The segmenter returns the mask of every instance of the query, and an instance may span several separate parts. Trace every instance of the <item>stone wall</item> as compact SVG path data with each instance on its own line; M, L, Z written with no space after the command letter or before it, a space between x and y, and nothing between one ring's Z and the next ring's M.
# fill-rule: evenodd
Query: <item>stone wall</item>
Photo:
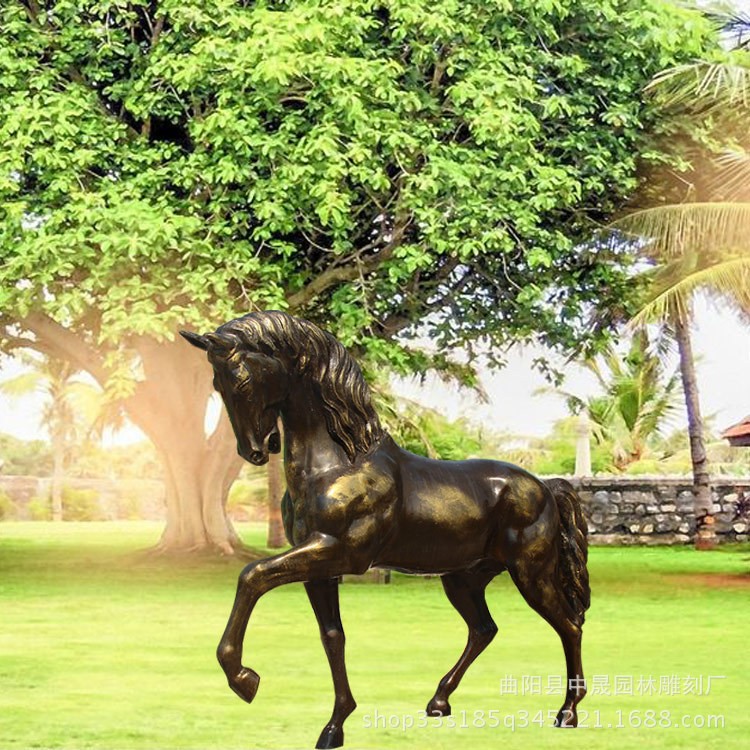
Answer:
M147 520L165 520L165 492L163 482L156 480L130 480L65 478L64 485L74 490L92 491L97 499L98 517L102 520L108 520L137 518ZM27 476L0 475L0 493L5 493L15 504L15 514L12 520L33 520L30 505L34 500L51 498L51 479Z
M611 477L605 478L569 479L580 493L589 526L591 544L644 544L653 545L690 543L694 535L693 498L690 479L684 478L656 477ZM66 484L73 488L97 491L101 519L138 518L163 521L165 505L163 482L154 480L66 479ZM750 526L747 519L735 519L736 500L743 495L750 498L750 478L734 479L723 478L713 481L715 528L720 541L748 541ZM48 498L50 493L49 479L0 475L0 491L5 493L15 502L15 520L30 520L29 503L36 497Z
M693 494L690 480L686 478L656 477L614 477L606 478L570 479L581 496L589 526L590 544L646 544L650 545L690 543L693 539L695 525L693 515ZM750 478L723 478L714 480L713 487L715 529L720 541L747 541L750 525L747 520L735 518L737 499L742 496L750 497Z

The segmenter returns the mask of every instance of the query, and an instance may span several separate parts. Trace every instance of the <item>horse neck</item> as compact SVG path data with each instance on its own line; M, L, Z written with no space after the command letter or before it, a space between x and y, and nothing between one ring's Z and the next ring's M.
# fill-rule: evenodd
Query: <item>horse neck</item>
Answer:
M290 470L300 470L304 472L331 468L348 462L345 451L329 434L325 417L325 411L321 397L315 385L307 380L301 378L291 385L287 398L281 409L281 416L284 428L284 457L288 475Z

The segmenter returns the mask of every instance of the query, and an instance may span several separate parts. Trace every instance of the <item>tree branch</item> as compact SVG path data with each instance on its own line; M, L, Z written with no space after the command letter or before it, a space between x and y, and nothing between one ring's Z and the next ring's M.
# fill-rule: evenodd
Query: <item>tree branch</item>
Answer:
M150 18L146 12L146 18L149 24L151 31L151 36L149 48L152 52L158 42L158 41L163 29L165 21L165 15L160 15L153 25ZM151 134L152 122L151 116L149 115L144 120L141 127L141 134L144 138L149 139Z
M26 345L72 363L79 368L88 372L104 387L110 374L109 370L105 368L99 355L79 336L58 323L44 313L32 312L20 321L20 326L34 334L36 341L29 341Z
M287 301L292 311L299 310L331 288L345 282L354 280L365 274L370 273L378 268L391 257L403 238L405 232L411 222L410 218L394 227L391 238L381 251L365 259L357 260L351 264L335 267L331 267L317 276L308 284L300 290L288 296Z
M40 11L38 3L34 0L22 0L21 4L22 4L30 20L38 24L38 18Z
M435 97L438 94L442 80L447 68L447 58L453 48L449 45L443 45L440 50L433 70L433 73L430 85L430 94Z
M461 290L468 281L470 274L466 274L451 288L442 296L430 299L431 291L437 289L450 275L460 263L459 257L452 257L428 280L423 283L421 296L425 302L416 305L414 311L402 306L400 311L395 311L380 322L379 326L384 336L390 338L414 323L418 319L424 319L427 315L440 309L450 302L455 293Z

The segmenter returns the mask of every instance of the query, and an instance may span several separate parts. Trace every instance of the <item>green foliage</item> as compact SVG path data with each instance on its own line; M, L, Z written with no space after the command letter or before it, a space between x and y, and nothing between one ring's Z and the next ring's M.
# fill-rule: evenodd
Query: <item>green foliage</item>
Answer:
M737 47L713 56L663 70L647 87L659 106L686 122L693 137L665 144L665 151L685 150L689 157L678 178L673 174L653 175L646 205L617 221L617 227L639 238L640 252L654 267L647 277L649 282L644 303L634 321L638 324L691 319L691 298L697 290L705 291L735 306L747 316L750 312L750 136L747 122L750 111L750 52L744 39L750 30L750 18L741 16L724 18L725 28L737 34Z
M705 439L706 452L711 468L711 474L717 476L750 476L750 451L743 449L734 448L707 427ZM689 438L686 430L678 430L654 441L652 449L653 454L659 458L659 468L658 473L690 474L692 469Z
M31 356L27 354L21 360L29 369L14 377L0 382L0 393L4 393L13 398L34 394L41 397L43 405L40 422L49 434L52 454L59 457L61 464L70 464L82 445L96 429L100 429L106 421L102 390L83 380L76 367L64 359L51 357L47 354L40 356ZM40 475L38 466L33 473Z
M52 470L52 458L51 449L48 443L40 440L29 441L20 439L8 434L0 433L0 459L2 463L0 470L5 475L48 476Z
M9 519L15 516L16 510L16 506L8 494L3 491L0 491L0 521Z
M93 521L102 520L101 512L98 501L98 494L95 490L77 489L64 485L62 498L63 506L63 521ZM29 501L28 509L33 521L49 521L52 517L51 501L49 496L45 497L36 496Z
M595 474L658 475L682 476L691 474L691 459L687 433L683 428L663 436L657 433L650 436L642 457L623 465L616 460L618 445L601 433L591 443L592 470ZM549 435L531 440L526 448L501 448L497 455L519 464L539 475L572 475L575 468L576 443L578 438L577 418L569 417L555 423ZM750 452L731 448L722 440L711 438L706 445L712 468L712 474L716 476L750 476Z
M156 450L150 442L146 441L125 445L103 447L91 440L79 445L68 471L69 476L98 478L115 477L122 479L158 479L162 477L162 470Z
M29 502L27 507L32 520L35 521L50 521L52 518L52 511L50 498L48 497L34 496Z
M607 347L602 355L585 361L583 365L597 376L600 392L585 399L573 394L558 390L559 394L565 397L572 414L586 413L597 444L608 444L612 452L611 462L619 471L644 458L650 444L673 415L679 397L679 377L677 372L665 373L663 357L668 342L665 338L652 345L644 329L633 334L628 351L622 356L614 346Z
M98 494L95 490L89 489L79 489L66 486L63 489L63 521L95 521L102 520L102 515L98 500Z
M227 501L227 511L231 517L245 513L250 509L256 509L264 506L267 500L267 481L265 471L261 472L253 472L253 476L246 478L242 477L235 480L230 489Z
M405 449L421 455L432 455L439 459L458 460L478 456L484 448L477 428L469 425L463 421L451 421L434 411L425 409L418 410L411 407L407 420L393 437Z
M28 313L40 311L102 350L111 366L132 334L171 340L178 325L211 326L254 308L287 308L331 327L344 341L396 366L409 366L401 346L382 341L405 327L421 324L446 347L483 338L497 357L507 340L536 338L562 348L592 346L591 305L604 309L603 326L622 313L630 287L621 252L580 248L599 224L619 208L638 185L638 157L654 158L653 135L664 130L663 115L640 95L655 72L692 60L715 45L713 33L700 14L658 0L495 3L409 0L290 0L284 3L184 0L124 3L113 0L4 3L0 12L4 43L0 54L0 299L4 323L39 329ZM127 377L109 383L119 397L133 392ZM6 346L15 330L5 326Z
M547 437L531 440L529 462L526 466L532 472L543 475L573 475L575 468L576 446L578 435L578 420L574 418L565 418L554 423L552 431ZM592 472L597 473L608 473L614 469L612 444L604 438L592 443L591 448L591 456Z
M386 429L397 443L407 450L417 454L439 459L459 460L482 455L498 456L493 440L482 434L480 430L463 420L451 421L435 411L409 400L394 396L388 388L376 383L373 387L374 401L382 422Z

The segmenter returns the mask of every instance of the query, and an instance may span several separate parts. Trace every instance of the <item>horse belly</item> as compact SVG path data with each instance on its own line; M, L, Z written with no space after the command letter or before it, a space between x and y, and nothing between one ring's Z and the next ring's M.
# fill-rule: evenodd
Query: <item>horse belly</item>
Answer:
M395 569L410 573L439 573L462 569L486 557L489 538L492 530L488 517L492 506L491 497L449 485L437 488L433 487L429 493L411 492L405 498L389 539L378 555L376 565Z

